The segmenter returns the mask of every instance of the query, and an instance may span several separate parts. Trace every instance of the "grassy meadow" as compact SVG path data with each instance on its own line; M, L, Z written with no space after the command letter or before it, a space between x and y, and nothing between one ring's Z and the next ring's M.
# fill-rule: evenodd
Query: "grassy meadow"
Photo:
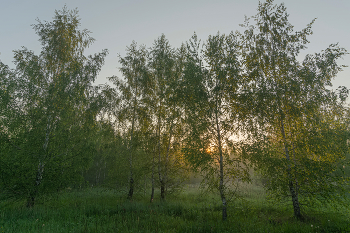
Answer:
M246 232L350 232L350 218L349 210L343 208L322 207L304 212L306 219L303 223L294 220L291 206L287 203L283 204L266 201L265 193L261 186L252 184L245 184L240 188L242 199L231 200L228 210L228 220L223 222L221 218L221 208L219 196L204 192L200 192L197 185L186 185L182 193L168 196L166 201L160 201L158 197L153 203L149 203L149 195L137 194L133 201L126 200L126 193L121 193L114 190L98 188L91 188L80 190L67 190L58 194L44 197L40 199L35 207L31 209L25 208L25 201L1 200L0 205L0 232L105 232Z

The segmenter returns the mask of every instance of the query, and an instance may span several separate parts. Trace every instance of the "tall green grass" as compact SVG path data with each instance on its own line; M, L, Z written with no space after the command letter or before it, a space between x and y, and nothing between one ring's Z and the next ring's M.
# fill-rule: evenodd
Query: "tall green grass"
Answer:
M0 232L109 232L350 232L350 219L347 213L330 208L325 208L308 212L305 222L299 222L293 218L293 214L290 206L266 201L263 189L256 185L245 184L240 188L242 199L231 200L228 209L228 220L223 222L221 218L221 207L218 195L207 193L200 193L197 187L188 187L180 194L176 196L169 196L166 201L155 200L153 203L149 203L148 196L139 195L132 201L126 200L125 195L111 190L98 188L81 190L68 190L57 195L44 197L33 209L24 208L24 201L4 200L0 202Z

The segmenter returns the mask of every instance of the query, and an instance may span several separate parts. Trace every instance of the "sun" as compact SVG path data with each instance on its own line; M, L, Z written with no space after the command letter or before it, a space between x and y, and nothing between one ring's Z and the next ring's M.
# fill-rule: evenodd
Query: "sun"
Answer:
M209 153L213 153L215 148L214 149L214 144L210 144L206 149L206 152Z

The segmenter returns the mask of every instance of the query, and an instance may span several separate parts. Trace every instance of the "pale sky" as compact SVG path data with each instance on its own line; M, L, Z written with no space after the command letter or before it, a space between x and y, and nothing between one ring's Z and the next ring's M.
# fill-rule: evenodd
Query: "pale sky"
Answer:
M20 49L22 45L39 55L40 49L39 37L35 33L31 25L36 23L36 19L51 21L55 10L62 9L65 3L68 9L78 8L81 21L81 29L87 29L92 32L91 36L96 39L95 43L87 50L87 54L97 53L106 48L110 52L95 84L107 83L106 77L114 75L120 76L118 59L117 54L125 55L125 50L134 40L138 43L151 47L154 42L163 32L174 48L178 47L185 42L196 32L199 38L203 41L210 35L214 35L218 32L227 34L233 31L243 31L239 24L243 23L245 15L249 17L256 14L259 0L125 0L68 0L2 0L0 10L0 60L14 69L12 50ZM310 43L307 50L303 54L319 52L327 48L330 44L339 42L340 46L350 51L350 0L275 0L275 5L284 2L290 15L289 20L297 31L302 29L315 18L318 18L313 26L314 34L309 37ZM350 88L350 67L344 69L333 82L334 89L341 85ZM340 64L350 65L350 54L342 60L338 60Z

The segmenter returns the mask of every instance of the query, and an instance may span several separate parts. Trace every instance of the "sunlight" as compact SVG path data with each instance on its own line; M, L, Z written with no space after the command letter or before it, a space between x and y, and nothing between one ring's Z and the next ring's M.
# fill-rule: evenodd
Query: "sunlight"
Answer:
M209 154L214 152L215 150L215 144L213 143L209 143L211 144L207 147L206 152L209 153Z
M207 153L212 153L213 151L213 147L208 147L206 150Z

